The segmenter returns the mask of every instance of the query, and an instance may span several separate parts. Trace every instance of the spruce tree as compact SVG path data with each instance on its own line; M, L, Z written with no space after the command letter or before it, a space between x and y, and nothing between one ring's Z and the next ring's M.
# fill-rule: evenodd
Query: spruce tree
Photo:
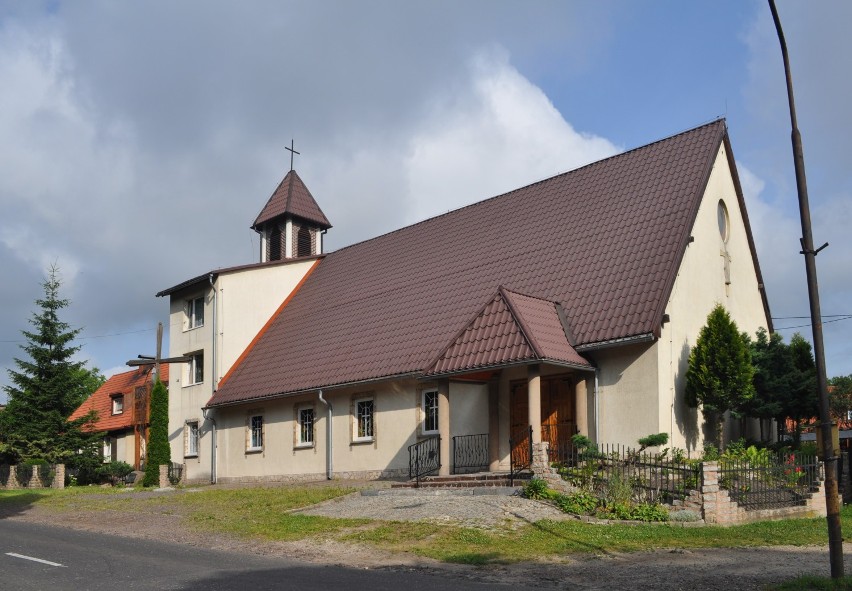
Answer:
M725 309L717 304L708 316L706 325L701 329L697 342L690 352L686 381L686 399L689 406L696 407L700 404L704 410L715 413L717 445L723 447L723 436L724 413L729 410L734 417L741 417L747 409L754 395L753 375L754 370L748 345Z
M144 486L157 486L159 482L159 465L167 465L171 464L170 449L168 438L168 391L166 387L158 378L151 392L149 426L149 440L147 446L147 454L144 481Z
M0 437L6 445L7 455L13 460L38 458L56 461L75 453L69 446L79 441L78 424L69 424L66 419L91 393L91 387L103 382L98 370L90 371L85 366L85 362L73 361L72 357L81 347L71 345L81 329L73 329L59 317L60 311L69 305L69 301L59 296L61 284L56 267L52 267L43 285L44 296L36 301L38 309L29 320L34 329L21 331L27 341L20 346L27 355L24 359L14 358L18 370L7 370L12 384L4 387L8 397L8 405L0 417Z

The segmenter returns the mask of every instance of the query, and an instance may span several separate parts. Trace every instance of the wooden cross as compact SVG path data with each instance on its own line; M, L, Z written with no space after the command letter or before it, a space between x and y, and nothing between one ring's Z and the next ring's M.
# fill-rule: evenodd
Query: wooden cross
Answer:
M187 363L191 361L192 357L183 356L167 358L161 358L163 325L160 321L157 330L156 356L152 357L151 356L139 355L137 359L129 360L126 365L133 367L144 366L154 366L154 375L159 378L160 372L160 363Z
M294 150L294 143L292 138L291 140L291 146L287 148L285 145L285 149L291 152L291 158L290 169L292 172L294 167L293 164L293 160L294 154L299 154L300 156L300 152Z

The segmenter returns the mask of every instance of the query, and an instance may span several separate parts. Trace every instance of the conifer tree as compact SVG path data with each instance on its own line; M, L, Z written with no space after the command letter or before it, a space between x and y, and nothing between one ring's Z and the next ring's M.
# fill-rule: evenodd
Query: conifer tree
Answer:
M149 437L145 470L145 474L143 482L144 486L157 486L159 482L159 465L169 465L171 461L168 437L168 391L166 387L158 378L151 392Z
M57 267L53 266L43 284L44 296L36 301L38 308L29 321L34 329L21 331L27 341L20 346L27 355L24 359L14 358L18 370L7 370L12 383L4 387L8 397L8 405L0 417L0 437L6 445L6 453L12 460L35 458L57 461L76 452L70 447L80 443L79 423L69 424L67 418L104 379L97 370L88 370L83 362L73 361L72 357L81 348L71 344L81 329L73 329L59 317L59 312L70 304L59 296L60 282Z
M717 445L723 447L723 436L724 413L729 410L734 417L742 417L754 395L753 376L754 370L748 345L725 309L717 304L708 316L707 323L701 330L696 343L690 353L686 381L686 399L689 406L696 407L700 404L704 410L715 413Z

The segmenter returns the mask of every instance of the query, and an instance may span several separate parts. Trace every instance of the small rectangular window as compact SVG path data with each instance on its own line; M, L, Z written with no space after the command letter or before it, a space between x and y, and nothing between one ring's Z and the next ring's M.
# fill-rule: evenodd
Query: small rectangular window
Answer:
M299 445L308 446L314 444L314 410L311 406L310 408L301 408L298 412L298 424L299 434L298 443Z
M362 399L355 401L356 428L354 440L359 441L369 441L373 439L374 435L374 406L373 399Z
M204 325L204 296L186 300L187 329L191 329L200 327Z
M438 401L439 399L437 390L423 391L423 411L424 415L423 432L428 434L437 433L439 429L438 416Z
M250 418L249 425L249 450L256 451L263 449L263 415L255 415Z
M185 457L198 457L199 434L197 421L187 422L185 428L186 440Z
M118 415L123 414L124 404L124 395L116 395L112 397L112 415Z
M103 462L106 463L117 461L117 439L114 437L108 436L103 439Z
M186 385L192 385L202 383L204 378L204 363L203 352L192 354L188 356L192 358L191 359L187 366L188 373Z

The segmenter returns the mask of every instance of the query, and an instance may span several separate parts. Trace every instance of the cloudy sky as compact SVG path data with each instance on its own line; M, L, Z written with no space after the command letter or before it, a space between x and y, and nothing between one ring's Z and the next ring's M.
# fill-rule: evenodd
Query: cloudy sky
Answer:
M5 384L48 266L57 262L71 306L63 318L82 330L82 357L108 374L123 370L125 360L154 350L156 322L167 319L167 302L154 293L211 269L256 261L259 242L249 226L289 167L288 144L295 138L297 169L333 224L325 245L332 250L724 116L728 123L777 329L796 326L809 336L809 315L789 135L790 129L780 52L767 3L757 0L549 2L248 1L77 2L0 0L0 385ZM812 3L778 0L790 52L806 160L816 244L831 243L817 258L824 315L852 314L852 165L852 77L851 2ZM852 374L851 319L825 324L828 375Z

